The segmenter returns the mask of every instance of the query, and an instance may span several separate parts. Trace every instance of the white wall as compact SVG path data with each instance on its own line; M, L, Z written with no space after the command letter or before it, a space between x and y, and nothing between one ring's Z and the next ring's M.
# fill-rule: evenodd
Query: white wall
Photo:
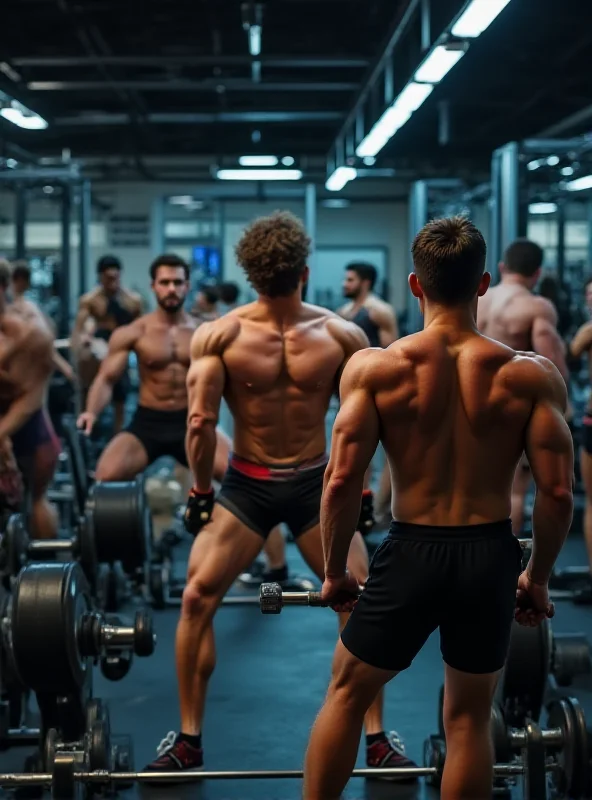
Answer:
M114 252L124 263L125 284L145 294L149 293L148 265L164 244L154 229L148 244L140 247L112 247L109 241L109 218L114 215L146 215L154 224L158 198L164 195L187 194L207 197L223 192L227 195L245 193L245 200L224 202L225 232L223 245L225 277L230 280L244 281L234 259L234 247L244 227L250 220L278 209L290 210L304 218L304 198L289 196L270 201L259 201L253 198L253 186L194 186L153 183L120 183L93 186L93 195L109 209L103 212L93 207L93 232L91 239L88 286L94 285L96 260L106 252ZM390 300L398 310L405 306L408 244L406 203L355 203L345 209L327 209L318 204L317 246L383 247L388 250ZM32 249L59 254L60 216L59 204L48 198L30 204L28 211L27 245ZM0 252L10 252L14 238L14 194L3 189L0 193ZM360 181L355 194L371 192L374 197L387 193L392 196L403 193L397 184L383 181ZM71 242L72 300L75 305L79 296L78 277L78 235L74 224ZM168 247L186 256L187 247L176 247L168 243ZM283 190L267 185L266 191L280 194ZM54 225L34 225L50 222ZM73 207L73 221L77 217ZM302 191L302 186L291 192ZM1 219L7 224L2 228Z

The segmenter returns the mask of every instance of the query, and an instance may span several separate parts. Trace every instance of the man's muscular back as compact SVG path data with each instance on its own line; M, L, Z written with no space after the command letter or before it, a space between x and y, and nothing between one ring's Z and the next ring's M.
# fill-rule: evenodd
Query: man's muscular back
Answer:
M360 354L350 365L350 369L359 362L365 384L370 387L379 416L383 443L389 458L396 489L394 515L397 520L432 525L477 524L509 518L511 484L517 464L525 447L528 455L530 444L525 435L534 408L540 400L544 413L561 415L565 408L566 393L563 381L551 363L533 353L518 353L505 346L473 333L456 334L450 330L430 328L396 343L386 350Z
M500 284L490 289L484 297L480 299L478 309L478 329L485 335L517 350L533 350L538 353L537 342L546 335L549 327L556 331L557 314L552 304L547 299L534 295L527 289L518 285Z
M22 394L40 386L45 387L53 371L53 337L47 324L40 324L36 318L25 320L17 314L9 311L0 319L0 360L4 351L10 350L13 342L19 342L18 346L5 365L0 376L0 402L14 399Z
M256 461L276 463L302 461L317 456L325 450L325 416L343 366L352 353L368 345L366 337L358 327L319 307L303 304L298 318L282 329L270 316L263 303L252 303L228 314L217 321L200 326L191 358L217 353L223 361L226 375L224 395L235 420L234 449L237 455Z

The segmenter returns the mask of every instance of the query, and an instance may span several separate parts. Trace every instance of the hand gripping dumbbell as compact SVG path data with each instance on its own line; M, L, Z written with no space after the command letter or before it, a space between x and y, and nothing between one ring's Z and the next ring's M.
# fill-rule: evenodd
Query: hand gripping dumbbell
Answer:
M330 605L322 600L320 592L307 591L305 592L289 592L283 591L280 583L263 583L260 588L259 599L260 609L263 614L280 614L285 605L304 606L327 607Z

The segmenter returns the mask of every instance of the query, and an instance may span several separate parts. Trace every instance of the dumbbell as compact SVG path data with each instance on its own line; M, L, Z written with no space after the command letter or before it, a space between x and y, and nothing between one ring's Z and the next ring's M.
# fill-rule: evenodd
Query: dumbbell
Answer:
M101 614L94 612L88 584L79 563L72 563L29 564L20 573L14 587L9 623L15 669L23 685L38 693L46 693L58 696L72 694L80 690L95 659L124 658L132 652L141 657L150 656L154 650L155 642L150 615L144 611L137 611L134 626L113 625ZM126 659L126 668L115 679L123 676L131 664L131 658Z
M322 600L320 592L307 591L305 592L285 592L279 583L263 583L260 588L259 597L260 610L264 614L280 614L285 605L309 606L320 607L328 607L329 604Z

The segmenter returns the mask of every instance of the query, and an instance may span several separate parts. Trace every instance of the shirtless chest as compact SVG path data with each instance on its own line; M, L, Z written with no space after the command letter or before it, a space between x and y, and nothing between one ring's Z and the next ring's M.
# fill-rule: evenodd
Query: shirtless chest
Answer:
M103 294L98 294L90 298L87 305L88 310L90 314L94 319L98 327L108 330L113 330L123 324L127 324L138 315L139 311L138 305L134 298L126 293L122 293L111 301Z
M170 327L156 326L148 326L136 343L135 350L141 368L155 372L161 371L175 365L188 371L190 361L190 344L195 328L183 325Z
M224 353L224 361L232 384L236 387L242 387L255 393L268 392L275 389L292 389L306 393L320 392L333 387L343 361L343 349L329 333L324 329L293 330L283 334L276 331L247 329Z

